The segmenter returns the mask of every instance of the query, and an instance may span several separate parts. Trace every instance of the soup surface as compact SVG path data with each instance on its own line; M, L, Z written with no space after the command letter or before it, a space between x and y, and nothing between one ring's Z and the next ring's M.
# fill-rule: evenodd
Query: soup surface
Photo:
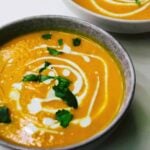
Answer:
M94 12L98 13L102 15L111 17L115 18L124 19L139 20L143 20L150 19L150 0L74 0L76 3Z
M121 73L119 65L108 51L102 46L84 37L69 33L54 31L46 31L44 32L33 33L19 37L7 43L0 48L0 138L10 142L29 147L61 147L80 142L90 137L106 128L112 121L119 111L124 95L124 79Z

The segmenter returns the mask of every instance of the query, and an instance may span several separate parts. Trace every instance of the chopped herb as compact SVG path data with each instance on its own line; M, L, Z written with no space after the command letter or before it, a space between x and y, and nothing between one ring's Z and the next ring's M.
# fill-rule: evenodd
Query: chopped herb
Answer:
M31 81L39 81L39 76L34 74L29 74L25 76L24 76L22 81L26 82Z
M56 96L63 99L65 96L65 91L64 93L65 89L64 90L62 89L58 86L53 86L53 88L55 92L55 96Z
M69 80L63 77L57 77L58 82L59 81L58 85L54 86L53 88L55 92L55 96L59 97L60 98L67 103L67 105L76 109L78 108L78 105L77 100L75 96L70 90L69 88L70 82Z
M71 81L63 77L59 76L55 76L41 75L30 74L25 76L24 75L23 81L26 82L32 81L35 82L43 82L49 79L53 79L58 80L58 85L54 86L53 87L53 88L55 92L55 96L56 96L60 98L67 103L67 105L76 109L78 108L78 103L75 95L70 91L69 86L71 82L69 82Z
M60 110L56 112L56 118L60 123L60 125L64 128L68 127L69 124L73 118L73 116L69 111L65 110Z
M32 81L33 82L42 82L49 79L55 79L55 77L44 75L40 75L31 74L24 76L23 81L26 82Z
M63 53L53 48L48 47L47 49L49 53L50 54L54 56L56 56L61 54Z
M77 100L75 96L68 88L66 89L62 89L58 86L54 86L53 88L55 92L55 95L60 98L67 103L67 105L76 109L78 108L78 105Z
M46 68L52 64L46 61L45 62L44 67L42 67L39 71L40 74L42 72L46 69L48 69Z
M81 39L79 38L74 38L73 41L73 45L75 46L79 46L81 43Z
M59 76L55 78L59 81L58 85L61 89L68 88L71 82L69 82L71 81L66 78Z
M141 5L141 0L135 0L135 2L139 5Z
M47 34L43 34L42 37L42 38L46 40L51 39L52 35L48 33Z
M10 123L11 122L10 113L9 109L5 106L1 106L0 109L0 123Z
M65 95L64 100L66 100L66 101L68 105L68 106L72 107L76 109L78 108L78 103L75 95L68 89L65 91Z
M58 41L58 45L61 46L64 44L63 41L63 39L59 39Z

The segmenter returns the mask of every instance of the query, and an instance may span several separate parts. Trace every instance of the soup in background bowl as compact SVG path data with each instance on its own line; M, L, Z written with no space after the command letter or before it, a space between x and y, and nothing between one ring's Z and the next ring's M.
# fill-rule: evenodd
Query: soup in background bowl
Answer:
M150 19L150 1L148 0L85 0L87 1L79 0L75 0L73 1L85 8L102 15L114 18L124 19L131 20L145 20Z
M0 29L0 37L1 41L0 52L0 69L1 73L0 78L0 132L1 144L13 148L17 148L21 149L25 148L59 148L64 149L77 147L94 140L94 139L101 138L117 124L126 112L128 108L134 93L135 77L132 64L128 56L122 47L112 37L102 30L85 22L71 18L56 16L40 16L42 17L29 18L9 25Z
M150 8L150 1L148 0L120 0L88 0L84 1L80 0L64 0L64 1L71 10L72 11L77 15L84 19L101 27L106 30L111 32L122 33L129 33L127 34L140 33L148 32L150 31L149 27L150 23L150 14L149 16Z

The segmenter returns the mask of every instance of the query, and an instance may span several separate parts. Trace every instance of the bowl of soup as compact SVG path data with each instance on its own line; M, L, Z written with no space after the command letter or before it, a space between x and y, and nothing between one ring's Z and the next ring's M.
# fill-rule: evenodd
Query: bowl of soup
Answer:
M68 7L72 11L77 15L82 18L101 27L106 30L111 32L120 33L124 33L131 34L149 32L150 30L149 25L150 27L150 1L148 0L85 0L64 0L65 3Z
M135 75L133 66L130 58L122 46L110 35L101 29L88 23L75 18L59 16L37 16L20 20L0 28L0 144L15 149L55 149L64 149L62 150L73 149L82 146L92 142L98 139L102 140L107 135L117 126L127 111L131 103L134 94L135 82Z

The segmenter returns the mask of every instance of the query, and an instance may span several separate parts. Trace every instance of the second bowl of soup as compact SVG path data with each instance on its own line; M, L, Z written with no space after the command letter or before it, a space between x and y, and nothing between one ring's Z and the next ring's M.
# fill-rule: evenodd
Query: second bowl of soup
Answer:
M150 24L150 1L148 0L85 0L87 1L79 0L64 0L68 7L79 16L84 19L99 26L108 31L119 33L130 33L128 34L136 33L150 32L149 26Z

